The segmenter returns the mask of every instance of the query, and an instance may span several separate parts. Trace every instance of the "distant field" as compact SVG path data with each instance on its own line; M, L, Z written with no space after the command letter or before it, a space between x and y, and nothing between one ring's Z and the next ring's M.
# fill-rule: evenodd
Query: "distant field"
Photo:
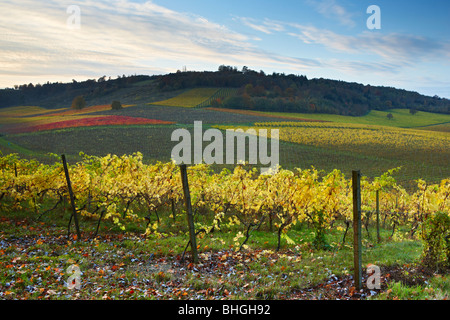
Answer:
M34 152L21 146L14 143L2 137L0 137L0 156L1 154L5 155L11 153L15 153L19 154L23 157L32 157L37 156L40 154L38 152Z
M255 127L241 128L245 130L249 128L260 129L279 129L279 139L285 143L285 147L280 149L280 161L288 166L295 165L303 167L307 164L328 171L336 168L348 174L353 170L360 169L367 176L376 176L393 167L403 167L398 175L398 180L407 185L414 185L413 180L421 178L437 183L442 179L450 176L450 169L448 165L450 158L450 136L446 133L421 130L357 124L353 123L309 122L263 122L255 123ZM225 130L233 126L214 126L220 129Z
M88 114L101 111L106 111L111 110L111 105L107 104L108 105L102 105L90 106L79 110L73 109L63 109L55 110L55 112L53 113L47 115L49 116L60 116L75 115L79 115ZM122 105L122 109L123 108L133 107L135 105Z
M408 109L393 109L388 111L380 111L372 110L367 115L360 117L345 116L330 114L317 114L295 113L260 112L254 112L274 116L279 116L297 118L311 119L336 122L341 123L367 124L372 125L388 126L392 127L411 128L428 126L446 123L450 123L450 115L424 112L419 111L414 115L410 114ZM390 121L387 117L388 113L392 113L393 117Z
M79 154L82 150L85 154L104 156L108 154L114 154L118 155L131 154L138 151L144 154L145 160L154 162L158 160L165 161L170 161L171 148L175 145L170 141L172 131L178 127L171 125L137 125L135 126L103 126L76 128L69 128L57 130L9 135L0 139L0 150L5 151L5 147L22 155L27 156L33 153L43 162L54 162L54 159L44 156L49 153L58 154L66 154L68 159L72 162L81 160ZM16 147L21 146L22 150Z
M193 108L205 101L209 99L221 89L219 88L196 88L187 91L175 97L166 100L155 102L149 103L149 104L165 106Z
M363 117L348 117L335 115L309 114L267 113L254 111L214 108L170 107L154 104L143 103L120 110L111 110L108 105L93 106L79 111L68 109L47 109L36 107L17 107L0 110L0 152L7 153L16 152L25 157L35 157L42 161L48 159L47 153L61 154L65 153L70 161L79 160L79 151L94 155L119 154L130 154L138 151L142 152L146 161L169 161L171 149L177 144L171 141L171 134L177 128L184 127L192 131L194 121L202 121L205 130L212 126L221 128L280 128L280 164L287 169L315 167L328 172L336 168L348 175L355 169L360 169L367 177L374 177L394 167L403 166L396 178L406 186L415 186L414 180L421 178L434 183L450 176L449 162L450 158L450 121L450 116L420 112L412 116L408 110L390 110L394 117L391 121L386 118L387 112L374 111ZM202 89L195 89L193 96L200 97L202 91L205 97L211 93Z
M326 122L326 120L318 120L307 118L297 117L293 114L277 113L269 113L249 110L235 109L231 109L212 107L208 107L207 110L217 111L219 112L235 114L244 115L248 115L257 117L274 118L284 119L289 120L293 120L315 122Z
M3 118L7 118L20 117L29 116L48 113L55 112L63 110L65 110L64 108L58 109L48 109L37 106L18 106L16 107L0 108L0 119Z
M96 115L92 113L105 112L111 110L111 105L99 105L97 106L91 106L80 110L76 110L68 108L62 109L46 109L38 107L19 107L7 108L6 111L0 109L0 132L12 134L17 133L34 132L57 129L77 127L102 126L107 125L127 125L150 124L168 124L173 122L137 117L121 116L104 114L102 115ZM134 105L126 105L122 108L132 107Z
M415 187L414 180L421 178L431 183L436 183L450 175L448 164L450 157L449 137L442 133L437 136L432 132L407 129L397 129L380 131L346 128L323 128L317 127L280 127L280 164L285 168L292 169L296 167L305 169L313 166L328 173L337 168L349 176L352 170L359 169L365 176L375 177L390 169L401 166L403 167L395 176L405 187ZM60 154L65 153L71 162L82 159L77 155L81 151L90 154L103 156L109 153L118 155L129 154L139 151L143 153L145 161L169 161L171 150L177 143L171 141L171 134L179 125L166 125L144 126L112 126L77 128L9 135L3 138L6 143L0 144L0 150L4 151L13 150L26 156L50 153ZM192 125L188 129L193 137ZM236 126L245 129L246 126ZM214 166L220 169L224 166ZM15 146L22 146L20 150ZM8 147L7 142L12 143Z
M441 124L428 126L420 127L416 129L431 131L444 132L450 133L450 123L444 123L446 124Z

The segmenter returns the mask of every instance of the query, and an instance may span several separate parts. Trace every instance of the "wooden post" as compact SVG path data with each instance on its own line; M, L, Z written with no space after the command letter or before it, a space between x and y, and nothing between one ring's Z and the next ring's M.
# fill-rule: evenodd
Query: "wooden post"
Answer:
M376 190L376 209L377 227L377 240L379 244L381 240L380 233L380 218L379 201L379 190Z
M15 162L14 164L14 168L15 178L19 177L18 176L17 166ZM18 188L19 189L17 184L15 179L14 181L14 187L18 192Z
M192 209L188 181L187 173L187 169L185 164L180 165L180 169L183 187L187 216L189 231L191 248L192 252L193 259L193 263L198 263L198 257L194 225Z
M61 155L61 156L65 173L70 199L73 212L73 216L74 218L77 235L77 239L81 239L81 235L78 222L78 218L75 204L74 199L73 191L72 190L71 183L67 166L66 159L64 154Z
M355 286L358 291L362 288L362 254L361 231L361 205L360 182L360 170L356 171L352 171L352 177L353 199L353 222L354 242L353 246L354 250L354 274Z

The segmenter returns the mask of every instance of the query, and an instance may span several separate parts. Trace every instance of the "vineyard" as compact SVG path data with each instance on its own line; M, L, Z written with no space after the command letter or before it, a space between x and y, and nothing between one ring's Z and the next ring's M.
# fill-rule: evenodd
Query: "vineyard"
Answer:
M352 206L351 183L338 169L326 174L313 169L292 171L281 169L274 175L259 175L255 169L238 166L232 171L225 169L219 173L214 173L206 164L189 167L188 174L192 205L196 218L195 229L220 241L222 233L234 230L235 250L244 249L254 229L263 229L273 233L277 240L277 247L272 249L279 250L284 244L291 245L296 243L287 236L287 231L296 224L307 223L315 232L314 245L322 249L327 247L326 234L334 228L341 232L344 240L352 219ZM158 163L154 165L147 165L142 162L142 155L138 153L130 156L112 156L100 157L84 155L84 160L69 167L71 183L75 197L76 212L87 219L94 219L98 221L95 237L102 220L110 220L124 232L131 224L140 223L145 225L144 234L167 238L167 234L159 233L158 224L160 220L159 212L169 212L174 220L179 213L176 209L184 201L179 169L174 163ZM400 225L408 225L408 237L424 236L424 222L440 214L448 215L450 204L450 179L445 179L439 184L429 185L424 181L418 181L416 193L408 193L391 177L394 169L370 181L363 177L361 184L363 223L366 227L375 220L376 192L381 194L379 209L382 221L392 226L391 239ZM38 218L55 209L70 197L62 164L46 165L33 161L19 159L13 154L1 158L0 167L2 171L0 195L2 210L26 210Z
M360 155L370 159L386 161L390 159L396 159L395 167L402 167L398 182L404 186L409 185L407 189L412 190L416 187L416 183L410 181L426 177L434 183L438 183L437 179L450 175L448 164L450 145L450 140L447 133L431 131L349 123L319 122L295 122L291 121L277 122L256 122L250 127L243 127L243 131L251 128L259 132L260 129L279 129L279 140L297 145L308 146L338 152L350 153L354 155ZM381 168L374 170L364 164L366 160L354 165L365 167L365 174L369 176L374 177L380 173L373 173ZM224 130L233 127L224 125L216 125L215 127ZM320 159L316 159L314 165L324 162ZM330 159L331 165L336 167L335 160ZM345 166L340 166L341 171L346 170ZM381 170L388 171L388 167Z
M436 125L440 125L443 127L448 127L450 123L450 116L445 114L438 114L420 111L414 115L410 114L409 109L391 109L384 111L372 110L367 114L361 117L353 117L338 115L311 113L294 113L272 112L265 112L253 111L253 112L270 116L279 116L294 119L298 118L339 123L348 123L364 125L373 125L406 128L418 128L422 127L425 129L429 126ZM394 116L389 120L386 115L390 113Z
M223 100L225 98L234 95L238 89L230 88L194 88L196 89L191 89L182 93L181 94L169 99L161 101L148 103L152 105L168 106L175 107L198 108L207 107L211 106L212 102L219 99Z
M430 132L397 128L388 128L379 126L375 126L352 124L301 122L274 122L270 123L254 123L258 127L274 127L283 128L280 132L280 139L297 143L309 145L326 146L344 150L354 150L363 147L370 146L371 154L382 156L389 152L401 153L398 155L404 157L404 153L408 153L414 150L419 151L416 160L423 155L431 153L442 154L446 154L450 147L450 141L448 137L445 133ZM436 161L442 160L444 166L446 161L446 156L441 159L432 159Z
M253 111L212 108L183 108L141 105L111 112L108 105L97 105L78 112L66 109L49 110L37 107L18 107L5 109L0 120L5 136L0 137L0 146L5 155L0 158L0 297L8 299L342 299L390 299L405 298L448 299L450 292L448 284L450 219L449 214L450 183L447 161L450 149L448 137L436 121L436 132L357 123L345 123L270 115ZM188 167L187 171L198 260L196 265L192 248L180 167L166 160L170 158L171 145L168 138L176 125L192 124L195 119L202 119L210 126L225 130L229 128L280 129L281 169L274 175L260 175L258 168L247 164L223 167L200 165ZM373 264L381 267L382 290L356 291L351 273L353 262L351 253L353 245L352 184L348 170L361 168L361 188L363 269ZM83 273L81 290L69 290L65 282L69 276L68 267L78 265ZM55 154L67 154L70 189L61 158ZM38 152L46 156L36 161Z
M209 98L195 106L198 108L207 107L209 107L215 103L213 102L222 101L228 97L235 95L237 91L237 89L233 88L221 88Z
M204 102L208 100L213 96L217 94L221 90L217 88L195 88L197 89L192 89L185 92L172 98L162 101L149 103L153 105L158 105L176 107L184 107L191 108L195 107Z
M6 108L0 111L0 124L2 132L10 134L37 132L68 128L102 126L127 125L150 125L173 124L173 122L137 117L113 115L97 115L92 113L109 111L111 109L111 105L99 105L87 107L81 110L67 109L59 109L51 110L38 107L20 107ZM124 108L134 107L132 105L125 105Z

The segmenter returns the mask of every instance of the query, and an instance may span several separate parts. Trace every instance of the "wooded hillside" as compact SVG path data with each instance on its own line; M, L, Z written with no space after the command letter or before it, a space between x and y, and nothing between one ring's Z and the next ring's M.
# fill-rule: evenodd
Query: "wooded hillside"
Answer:
M0 107L5 107L21 105L34 105L52 108L69 106L75 96L83 95L86 101L102 98L106 98L110 95L120 99L132 90L135 94L153 92L163 92L200 87L215 87L238 88L236 95L214 101L213 105L228 108L267 111L311 113L325 113L358 116L363 115L372 110L386 110L396 108L401 108L450 114L450 100L436 96L432 97L422 95L418 93L390 87L373 86L326 79L309 79L304 75L298 75L279 73L266 74L262 71L257 72L246 67L239 70L235 67L221 65L217 71L205 71L201 72L189 71L156 76L137 75L106 79L106 76L81 82L63 83L30 84L16 85L14 89L8 89L0 90Z

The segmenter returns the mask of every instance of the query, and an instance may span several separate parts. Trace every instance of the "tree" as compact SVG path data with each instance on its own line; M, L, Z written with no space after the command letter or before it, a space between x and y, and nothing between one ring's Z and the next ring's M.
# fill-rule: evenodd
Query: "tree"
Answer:
M111 107L112 110L119 110L123 108L120 101L115 100L115 101L112 102Z
M71 108L73 109L80 110L86 107L86 103L84 97L82 96L79 96L75 97L72 103Z
M393 117L392 113L388 113L387 116L388 119L391 120L393 119Z
M247 84L244 88L244 93L250 96L253 95L253 89L254 89L252 84L251 83Z
M413 115L414 115L418 112L417 109L413 108L412 107L409 111L410 114Z

